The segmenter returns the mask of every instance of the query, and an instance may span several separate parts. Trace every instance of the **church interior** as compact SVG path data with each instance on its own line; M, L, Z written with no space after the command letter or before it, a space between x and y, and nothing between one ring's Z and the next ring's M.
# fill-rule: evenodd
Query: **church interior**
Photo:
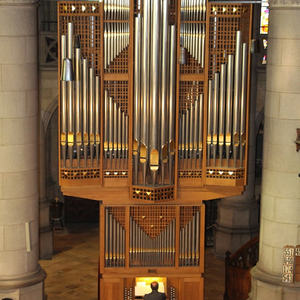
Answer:
M165 294L167 300L300 300L300 4L298 0L101 0L0 0L0 300L139 300L152 291L150 285L154 281L159 283L158 291Z

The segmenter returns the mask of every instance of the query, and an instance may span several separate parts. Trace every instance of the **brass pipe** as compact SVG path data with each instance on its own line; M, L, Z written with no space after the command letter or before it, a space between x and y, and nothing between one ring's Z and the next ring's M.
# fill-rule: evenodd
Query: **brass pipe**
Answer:
M206 38L205 27L207 25L203 24L202 25L202 43L201 50L202 48L201 53L201 67L204 68L205 62L205 36Z
M241 107L240 112L241 110L240 123L240 166L242 169L243 165L244 156L246 141L246 116L247 94L247 51L248 51L246 43L242 43L242 69L241 90Z

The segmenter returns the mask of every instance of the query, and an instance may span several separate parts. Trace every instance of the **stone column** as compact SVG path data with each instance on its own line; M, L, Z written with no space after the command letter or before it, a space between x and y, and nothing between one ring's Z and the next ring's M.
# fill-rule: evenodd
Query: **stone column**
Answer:
M37 9L36 2L32 0L0 0L0 7L0 139L0 298L10 298L16 300L38 300L43 299L43 282L45 274L38 264L39 248L38 234L39 230L39 219L38 166L38 90L37 67Z
M46 191L46 156L45 137L45 133L43 124L41 119L40 124L39 147L39 161L40 165L39 170L39 206L40 210L39 215L39 240L40 238L39 245L40 243L39 251L39 255L40 259L51 259L53 254L53 232L50 223L50 202L47 198Z
M295 245L300 244L300 180L298 176L300 172L300 153L296 152L295 142L296 136L296 128L300 128L300 2L296 0L272 0L270 4L269 45L267 61L267 89L265 111L264 147L262 183L261 215L260 234L259 262L252 270L252 287L249 299L296 300L300 300L300 283L287 285L282 284L281 279L283 246L288 245Z
M256 58L257 54L252 54L251 59L251 87L250 110L249 133L248 170L248 181L243 194L239 196L224 198L218 204L218 213L215 232L215 255L223 259L227 250L233 253L253 237L258 234L258 207L255 195L255 175L256 135L257 131L255 125L257 89L256 74L257 60ZM259 26L260 7L256 5L254 8L253 27L253 38L257 38L258 34Z

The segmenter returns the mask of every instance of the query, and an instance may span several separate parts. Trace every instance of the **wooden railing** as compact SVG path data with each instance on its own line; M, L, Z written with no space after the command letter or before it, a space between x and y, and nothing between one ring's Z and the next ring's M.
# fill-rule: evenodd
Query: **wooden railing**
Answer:
M243 246L233 254L228 251L226 252L225 267L225 287L224 300L244 300L248 299L248 295L250 291L251 287L251 282L250 269L255 266L258 260L258 237L255 237Z

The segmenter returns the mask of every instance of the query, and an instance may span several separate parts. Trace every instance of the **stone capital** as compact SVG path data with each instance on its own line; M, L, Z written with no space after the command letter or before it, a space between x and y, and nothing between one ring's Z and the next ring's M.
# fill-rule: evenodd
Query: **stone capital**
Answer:
M300 1L298 0L269 0L270 6L271 9L282 8L299 8L300 10Z

